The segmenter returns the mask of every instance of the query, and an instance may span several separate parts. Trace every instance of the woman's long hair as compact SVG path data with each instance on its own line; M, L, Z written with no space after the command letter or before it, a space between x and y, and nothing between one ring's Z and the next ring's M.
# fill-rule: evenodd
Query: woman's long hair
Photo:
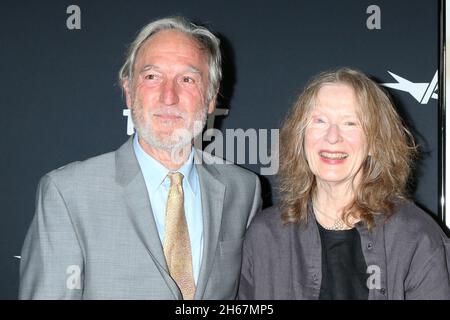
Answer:
M406 191L411 168L417 149L413 137L400 118L387 94L373 81L359 71L347 68L343 68L338 70L321 73L310 81L291 109L281 129L280 138L280 164L279 179L280 203L282 218L285 223L295 223L306 221L308 202L313 198L316 191L316 180L308 165L304 148L305 130L309 123L311 111L315 104L315 99L320 88L327 84L342 84L347 85L353 89L359 106L358 115L362 124L370 154L365 160L362 166L362 173L360 182L354 191L355 196L353 202L344 208L343 218L346 222L350 216L359 218L370 229L373 224L373 213L391 216L395 198L406 198Z

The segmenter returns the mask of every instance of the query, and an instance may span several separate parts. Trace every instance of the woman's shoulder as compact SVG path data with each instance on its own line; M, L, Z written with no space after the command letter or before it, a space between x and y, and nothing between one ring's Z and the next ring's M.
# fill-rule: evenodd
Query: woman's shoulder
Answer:
M394 212L392 216L386 221L385 229L388 232L397 236L401 236L405 238L410 238L415 241L420 241L427 239L431 245L439 246L442 245L442 239L446 237L443 231L436 221L432 218L431 214L427 213L413 202L414 201L403 199L399 199L395 201Z
M272 237L283 232L284 226L281 216L281 211L278 206L273 206L265 209L257 213L253 219L251 223L247 232L247 237L256 238L260 238L262 239L270 235Z
M278 206L271 206L257 213L253 219L251 223L251 226L256 226L259 228L266 226L267 227L274 227L282 224L281 213L281 211Z

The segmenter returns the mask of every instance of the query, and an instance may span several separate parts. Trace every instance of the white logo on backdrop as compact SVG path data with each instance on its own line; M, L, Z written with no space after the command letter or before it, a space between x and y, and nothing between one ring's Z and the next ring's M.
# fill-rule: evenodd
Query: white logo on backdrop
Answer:
M431 98L438 99L437 88L438 90L438 70L435 74L431 81L427 83L416 83L412 82L389 71L387 72L398 82L394 83L384 83L381 85L398 90L407 92L416 99L419 103L423 104L427 104Z

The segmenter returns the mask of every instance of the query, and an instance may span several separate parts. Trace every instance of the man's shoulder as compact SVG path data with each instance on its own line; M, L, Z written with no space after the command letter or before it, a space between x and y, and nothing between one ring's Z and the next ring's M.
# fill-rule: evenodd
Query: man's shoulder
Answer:
M257 175L251 171L235 164L229 161L213 155L209 153L196 149L200 157L197 157L196 161L199 161L200 164L204 164L212 167L219 172L220 175L226 178L237 179L251 180L253 182L257 179Z
M75 161L48 172L45 176L54 181L58 181L60 183L71 183L75 180L84 180L104 176L109 176L114 172L115 162L115 151L113 151L86 159L82 161Z

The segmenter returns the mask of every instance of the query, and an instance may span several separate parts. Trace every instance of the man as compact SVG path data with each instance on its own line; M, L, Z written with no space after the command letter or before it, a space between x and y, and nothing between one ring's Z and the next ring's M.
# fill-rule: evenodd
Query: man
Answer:
M22 250L21 277L19 297L25 299L231 299L236 297L240 269L242 241L247 226L260 205L260 185L256 175L193 148L192 142L202 131L208 114L214 111L221 75L221 58L218 39L205 28L199 27L180 17L157 20L144 27L130 47L126 60L120 72L120 78L137 133L116 151L83 161L73 163L49 173L42 178L38 188L35 216L29 230Z

